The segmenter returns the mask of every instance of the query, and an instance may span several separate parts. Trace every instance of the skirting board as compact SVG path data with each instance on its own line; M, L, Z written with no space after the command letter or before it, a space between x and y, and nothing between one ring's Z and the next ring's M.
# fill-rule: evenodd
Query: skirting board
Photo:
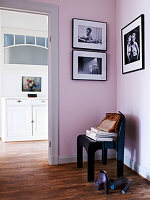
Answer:
M131 159L126 156L124 156L124 164L126 165L130 168L135 171L143 177L149 180L150 182L150 169L148 169L143 166L138 164L138 163ZM77 156L75 155L72 155L68 156L59 156L59 164L68 163L72 163L77 162ZM114 151L109 151L107 155L108 159L115 158L116 158L116 152ZM95 160L101 160L102 158L102 156L100 152L98 152L97 154L96 152ZM87 161L87 154L84 154L83 157L83 161Z
M59 156L59 164L68 163L72 163L77 162L77 155L71 155L69 156ZM112 150L110 151L108 151L107 156L108 159L115 158L116 158L116 152ZM101 160L102 158L101 152L96 152L95 159L96 160ZM83 157L83 161L87 161L87 154L84 154Z
M150 182L150 169L145 168L144 166L140 165L135 161L126 156L124 156L124 164L128 166L130 168L135 171L143 177L149 180Z

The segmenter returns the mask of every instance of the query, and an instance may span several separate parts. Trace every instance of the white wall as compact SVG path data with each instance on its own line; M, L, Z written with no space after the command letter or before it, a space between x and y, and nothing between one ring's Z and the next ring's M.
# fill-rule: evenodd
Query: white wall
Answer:
M125 147L125 164L132 168L146 178L150 180L150 161L149 157L150 153L150 147L149 143L150 139L150 115L149 117L150 109L150 92L149 88L150 82L150 58L149 54L150 50L150 27L149 23L150 15L150 0L118 0L117 3L117 40L117 88L117 109L122 111L125 115L127 119L127 125ZM144 24L145 28L144 34L145 38L145 69L122 75L121 69L122 71L121 38L121 29L142 14L144 14L145 22Z
M48 66L40 66L22 65L16 64L18 65L10 65L2 64L1 68L2 72L2 76L1 81L2 79L1 96L4 97L27 97L28 92L22 92L22 76L29 76L42 77L42 85L41 92L38 92L38 97L43 97L47 98L48 94ZM21 33L25 35L38 35L39 33L39 36L43 34L44 37L48 35L48 16L44 15L40 15L28 13L17 12L11 11L2 10L0 11L1 21L1 29L3 32L10 33ZM2 59L4 55L2 50ZM2 48L3 46L3 41L2 43ZM3 48L0 49L3 50Z
M13 11L1 10L0 13L1 13L2 23L2 27L17 28L21 29L34 30L39 31L48 32L48 16L46 15L41 15L29 13L17 12Z
M23 66L13 66L7 67L4 69L2 69L2 96L5 97L27 97L27 94L34 93L32 94L37 94L38 97L48 98L48 77L47 72L48 74L48 70L47 66L27 66L29 65ZM22 76L30 76L41 77L41 92L22 92ZM11 69L9 68L11 67Z

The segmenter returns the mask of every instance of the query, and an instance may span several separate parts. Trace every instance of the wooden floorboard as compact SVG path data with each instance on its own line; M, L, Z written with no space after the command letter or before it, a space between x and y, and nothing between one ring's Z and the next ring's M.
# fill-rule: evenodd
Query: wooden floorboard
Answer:
M104 195L104 191L96 191L93 184L87 182L87 164L86 162L81 170L76 167L76 163L70 164L64 164L56 166L52 166L48 165L48 161L47 148L48 144L47 141L23 142L2 143L0 140L0 199L7 200L95 200L99 199L103 200L143 200L145 199L150 200L150 182L143 178L138 175L130 169L125 167L124 177L125 175L131 182L130 188L125 195L120 194L120 190L112 191L107 195ZM116 178L116 159L111 159L113 160L108 160L108 164L106 166L102 165L100 161L95 161L95 180L98 173L99 169L103 169L107 171L108 175L112 178Z

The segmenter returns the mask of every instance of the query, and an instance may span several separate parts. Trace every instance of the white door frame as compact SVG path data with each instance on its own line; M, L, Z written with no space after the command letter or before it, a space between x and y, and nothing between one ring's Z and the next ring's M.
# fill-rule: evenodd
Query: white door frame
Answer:
M48 101L49 99L48 118L48 162L53 165L58 164L59 159L58 156L58 85L58 61L59 57L58 52L58 6L54 5L23 0L0 0L0 9L6 9L22 11L35 13L44 14L48 15L49 21L48 27L49 33L48 32L49 43L51 39L51 46L50 44L51 50L49 48L49 57L48 78Z

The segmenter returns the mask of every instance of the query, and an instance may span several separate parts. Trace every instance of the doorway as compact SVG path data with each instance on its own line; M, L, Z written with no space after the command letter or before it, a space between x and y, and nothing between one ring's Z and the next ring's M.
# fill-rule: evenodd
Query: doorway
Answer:
M50 164L58 164L58 8L59 7L46 4L40 3L29 2L21 0L12 0L11 2L7 1L1 1L0 4L0 8L5 9L9 9L13 10L24 11L43 14L47 14L49 19L48 30L49 30L48 39L48 43L51 42L51 50L49 50L48 55L50 66L48 69L49 78L48 83L48 95L49 99L48 116L48 125L49 129L48 134L48 160ZM54 67L51 66L56 66Z
M1 83L2 111L3 114L2 119L2 142L15 141L48 140L48 16L44 15L22 12L6 10L0 10L1 24L0 31L1 29L1 48L2 52L0 60L1 60Z

